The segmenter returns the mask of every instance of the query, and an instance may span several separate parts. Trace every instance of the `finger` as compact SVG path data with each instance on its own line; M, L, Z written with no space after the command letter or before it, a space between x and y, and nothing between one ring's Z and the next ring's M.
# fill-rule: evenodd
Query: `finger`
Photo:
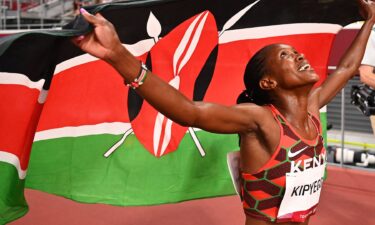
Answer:
M362 4L364 4L367 5L365 4L369 5L374 4L374 1L372 0L362 0Z
M100 24L102 21L103 17L97 17L91 14L83 8L80 8L80 11L82 15L87 21L95 26Z
M107 20L100 14L102 13L97 13L95 16L102 19Z
M368 4L367 0L357 0L359 7L361 11L365 10L366 6L367 8L369 3ZM363 11L362 13L364 13Z

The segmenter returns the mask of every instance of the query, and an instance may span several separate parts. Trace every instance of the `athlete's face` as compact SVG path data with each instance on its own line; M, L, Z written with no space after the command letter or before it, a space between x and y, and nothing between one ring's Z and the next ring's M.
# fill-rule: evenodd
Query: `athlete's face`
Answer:
M298 87L315 84L319 79L319 77L309 63L305 58L304 55L298 52L291 46L282 44L278 44L269 50L268 55L268 59L266 64L268 72L272 78L276 81L278 86L284 89L292 89Z

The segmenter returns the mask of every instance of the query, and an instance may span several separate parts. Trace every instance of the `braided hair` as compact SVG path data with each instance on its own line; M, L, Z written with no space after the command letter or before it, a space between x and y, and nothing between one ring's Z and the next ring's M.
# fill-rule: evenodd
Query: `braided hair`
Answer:
M260 81L267 72L266 63L266 58L268 55L269 50L276 46L276 44L272 44L262 48L251 58L246 67L244 75L244 82L246 89L238 96L237 100L237 104L246 103L254 103L258 105L263 105L271 103L271 100L268 93L259 86Z

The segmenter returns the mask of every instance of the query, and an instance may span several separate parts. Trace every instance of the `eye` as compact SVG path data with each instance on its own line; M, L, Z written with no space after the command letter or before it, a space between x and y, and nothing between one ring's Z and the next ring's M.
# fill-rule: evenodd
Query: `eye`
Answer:
M280 54L281 59L282 58L285 58L287 55L288 54L284 51L283 50Z

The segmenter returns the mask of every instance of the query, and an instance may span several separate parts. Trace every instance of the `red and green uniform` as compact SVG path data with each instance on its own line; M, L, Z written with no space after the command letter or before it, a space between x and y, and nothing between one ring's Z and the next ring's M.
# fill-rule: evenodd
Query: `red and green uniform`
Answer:
M269 106L280 128L280 141L276 150L268 162L254 174L242 173L241 188L241 197L246 215L260 219L273 222L303 222L311 215L315 213L319 198L326 167L326 151L323 145L323 139L319 120L309 113L309 117L315 126L318 132L318 136L313 140L306 140L300 136L274 106Z

